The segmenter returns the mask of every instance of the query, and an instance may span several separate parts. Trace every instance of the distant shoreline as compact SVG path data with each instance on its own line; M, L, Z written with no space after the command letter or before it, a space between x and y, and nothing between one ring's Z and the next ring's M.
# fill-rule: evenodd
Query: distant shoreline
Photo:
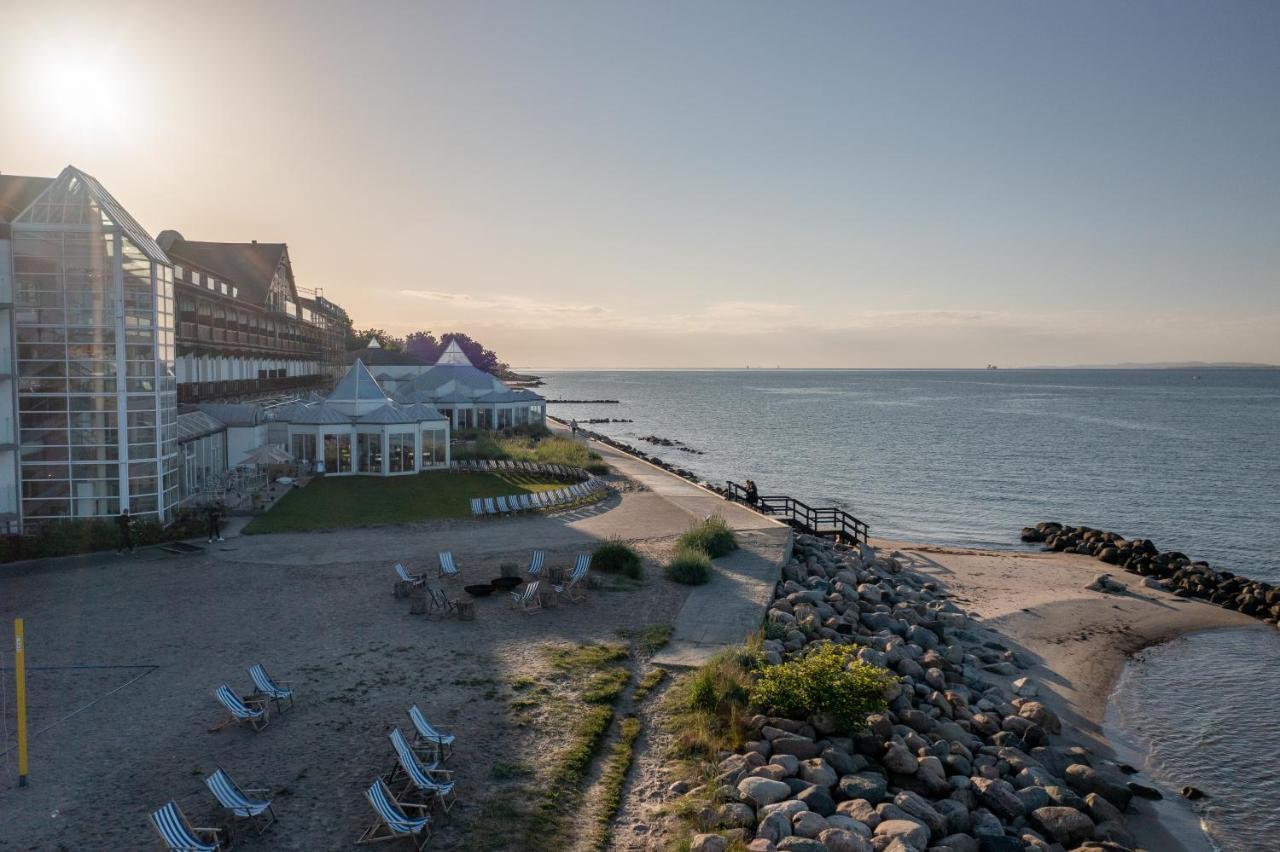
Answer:
M1280 365L1264 364L1170 364L1128 365L1111 365L1006 367L991 370L986 367L568 367L525 369L543 378L547 374L601 372L770 372L821 372L825 373L848 372L980 372L985 374L1016 372L1083 372L1087 371L1110 372L1140 371L1161 372L1196 371L1280 371Z

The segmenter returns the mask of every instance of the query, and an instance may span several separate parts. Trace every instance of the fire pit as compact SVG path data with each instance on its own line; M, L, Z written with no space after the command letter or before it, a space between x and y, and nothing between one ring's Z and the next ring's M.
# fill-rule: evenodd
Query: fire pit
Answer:
M474 584L465 586L464 591L473 597L482 597L491 595L495 591L495 587L491 584L486 583L484 584Z
M507 577L503 576L492 580L490 585L497 590L509 591L520 585L524 581L519 577Z

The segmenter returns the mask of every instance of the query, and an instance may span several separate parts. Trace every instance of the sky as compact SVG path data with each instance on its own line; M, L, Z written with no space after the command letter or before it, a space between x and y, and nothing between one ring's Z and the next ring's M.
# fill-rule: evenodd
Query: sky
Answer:
M648 2L258 3L0 2L6 61L0 69L0 172L52 176L71 163L93 174L153 233L172 228L192 240L287 241L298 283L343 304L359 327L469 332L514 365L533 368L702 367L969 367L1199 360L1280 363L1280 4L1273 2L872 3Z

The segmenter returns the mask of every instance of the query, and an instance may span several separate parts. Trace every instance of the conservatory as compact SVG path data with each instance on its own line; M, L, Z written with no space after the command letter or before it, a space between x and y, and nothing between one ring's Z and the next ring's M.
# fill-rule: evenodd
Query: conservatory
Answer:
M288 450L302 469L329 475L400 475L449 466L449 421L430 404L396 402L388 397L361 361L357 360L331 394L321 399L295 403L272 413L272 420L288 426Z
M428 405L439 411L455 429L483 429L494 430L534 424L539 425L545 421L545 399L526 388L513 389L492 375L475 367L455 341L451 341L434 366L413 378L408 387L396 396L401 403Z

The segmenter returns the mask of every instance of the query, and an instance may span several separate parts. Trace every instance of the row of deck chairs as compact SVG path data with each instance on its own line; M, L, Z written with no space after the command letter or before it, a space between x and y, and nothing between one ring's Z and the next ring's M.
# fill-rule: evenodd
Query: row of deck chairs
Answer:
M472 498L470 502L472 516L476 518L492 517L559 508L590 499L606 487L602 480L593 478L585 482L548 491L530 492L507 496Z
M228 718L209 732L216 731L233 724L244 724L250 726L256 733L270 723L270 707L274 702L277 712L284 712L286 701L291 709L293 705L293 690L288 685L288 681L275 682L261 664L256 664L247 670L255 686L255 691L247 696L241 696L224 683L215 690L214 696L228 713Z
M263 789L241 788L223 768L219 768L204 780L223 812L233 819L249 824L260 835L277 820L271 799L261 797L269 791ZM151 814L151 823L167 848L176 852L219 852L230 847L225 829L193 826L175 801L171 800Z
M583 480L589 478L590 474L582 469L567 465L520 461L498 460L462 460L454 462L454 467L462 471L512 473L560 477Z
M414 704L408 712L415 732L413 742L408 741L398 726L389 734L395 757L390 770L374 779L365 794L375 814L375 821L358 840L359 845L403 838L411 840L420 851L430 839L433 809L448 814L456 800L455 782L450 771L442 768L453 752L454 737L432 727L418 706Z

